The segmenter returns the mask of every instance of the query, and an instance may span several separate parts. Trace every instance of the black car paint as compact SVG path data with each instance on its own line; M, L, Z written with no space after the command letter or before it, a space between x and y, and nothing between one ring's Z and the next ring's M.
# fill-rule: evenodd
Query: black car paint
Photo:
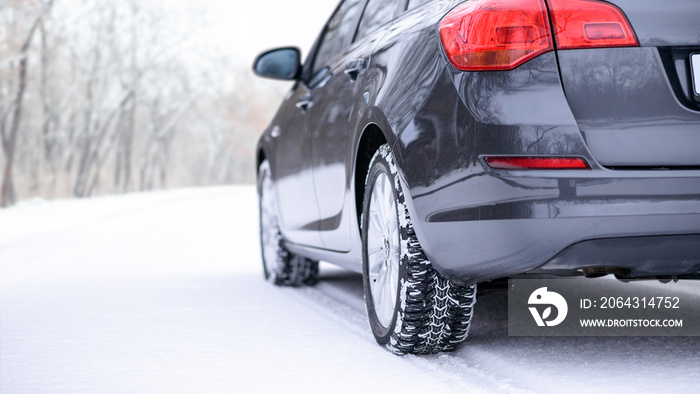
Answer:
M270 161L281 207L281 228L291 251L361 271L358 198L365 174L360 172L366 133L378 133L393 149L415 230L427 256L441 274L459 283L472 283L521 274L556 263L558 274L575 274L580 256L572 257L572 246L601 239L621 241L617 252L607 244L612 256L618 256L640 237L669 237L656 248L661 252L681 247L685 270L641 267L636 275L686 274L700 271L700 243L686 242L688 236L697 238L700 231L700 111L678 101L660 54L673 48L700 47L700 35L691 23L700 20L700 6L693 0L676 0L684 14L671 29L663 17L676 16L657 1L612 1L626 11L642 47L548 52L509 72L460 72L444 56L436 29L440 18L461 1L437 0L405 12L397 19L355 43L331 63L329 80L310 89L308 63L302 80L295 84L259 143L259 160L263 155ZM535 171L507 171L490 169L483 160L483 155L518 155L579 156L589 163L591 170ZM642 83L620 83L611 91L586 73L585 63L615 71L623 81L635 81L641 68L650 68ZM367 66L352 78L342 69L355 60L365 61ZM312 105L302 111L296 105L304 98L312 98ZM640 60L630 67L630 58Z

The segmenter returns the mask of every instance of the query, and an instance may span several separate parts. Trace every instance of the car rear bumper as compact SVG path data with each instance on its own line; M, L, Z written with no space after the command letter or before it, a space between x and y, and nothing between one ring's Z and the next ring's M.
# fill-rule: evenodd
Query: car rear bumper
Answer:
M457 282L472 283L527 273L576 274L588 268L587 273L595 272L598 267L609 267L611 273L627 273L628 277L696 274L700 267L700 171L614 171L602 169L582 172L570 171L555 172L501 171L487 170L423 194L414 192L409 206L417 233L426 254L439 272ZM489 201L488 196L498 196L498 201ZM443 201L455 202L447 207ZM481 201L474 204L476 194Z

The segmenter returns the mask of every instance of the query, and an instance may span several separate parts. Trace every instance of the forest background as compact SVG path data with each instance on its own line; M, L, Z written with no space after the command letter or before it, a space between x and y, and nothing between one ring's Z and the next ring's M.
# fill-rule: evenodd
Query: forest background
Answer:
M24 199L39 197L46 199L89 196L168 188L255 182L254 149L257 140L291 84L257 79L250 70L255 54L271 47L296 45L306 54L336 2L311 0L300 1L228 2L209 0L0 0L0 158L1 204L5 206Z

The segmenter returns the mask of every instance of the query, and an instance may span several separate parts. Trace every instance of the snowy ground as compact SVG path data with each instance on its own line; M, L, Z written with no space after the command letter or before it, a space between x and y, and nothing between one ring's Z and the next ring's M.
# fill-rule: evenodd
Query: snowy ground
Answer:
M277 289L262 280L257 240L255 191L253 187L222 187L54 202L28 201L0 212L0 393L106 393L331 392L587 392L696 392L700 378L700 337L542 338L508 337L505 293L480 298L468 343L455 353L428 357L395 357L376 345L366 322L360 276L323 265L322 280L315 288Z

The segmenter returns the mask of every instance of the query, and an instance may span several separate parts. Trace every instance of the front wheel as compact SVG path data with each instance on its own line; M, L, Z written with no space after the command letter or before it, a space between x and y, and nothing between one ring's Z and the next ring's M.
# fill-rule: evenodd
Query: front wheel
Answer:
M264 274L266 279L279 286L291 286L312 285L317 282L319 262L291 253L285 246L279 225L278 206L274 191L269 162L265 160L260 165L258 175L259 209L260 239Z
M432 266L423 252L411 223L391 150L385 143L376 153L372 159L366 182L362 219L362 248L364 289L370 325L377 342L396 354L428 354L455 350L467 337L476 297L476 286L459 286L442 277Z

